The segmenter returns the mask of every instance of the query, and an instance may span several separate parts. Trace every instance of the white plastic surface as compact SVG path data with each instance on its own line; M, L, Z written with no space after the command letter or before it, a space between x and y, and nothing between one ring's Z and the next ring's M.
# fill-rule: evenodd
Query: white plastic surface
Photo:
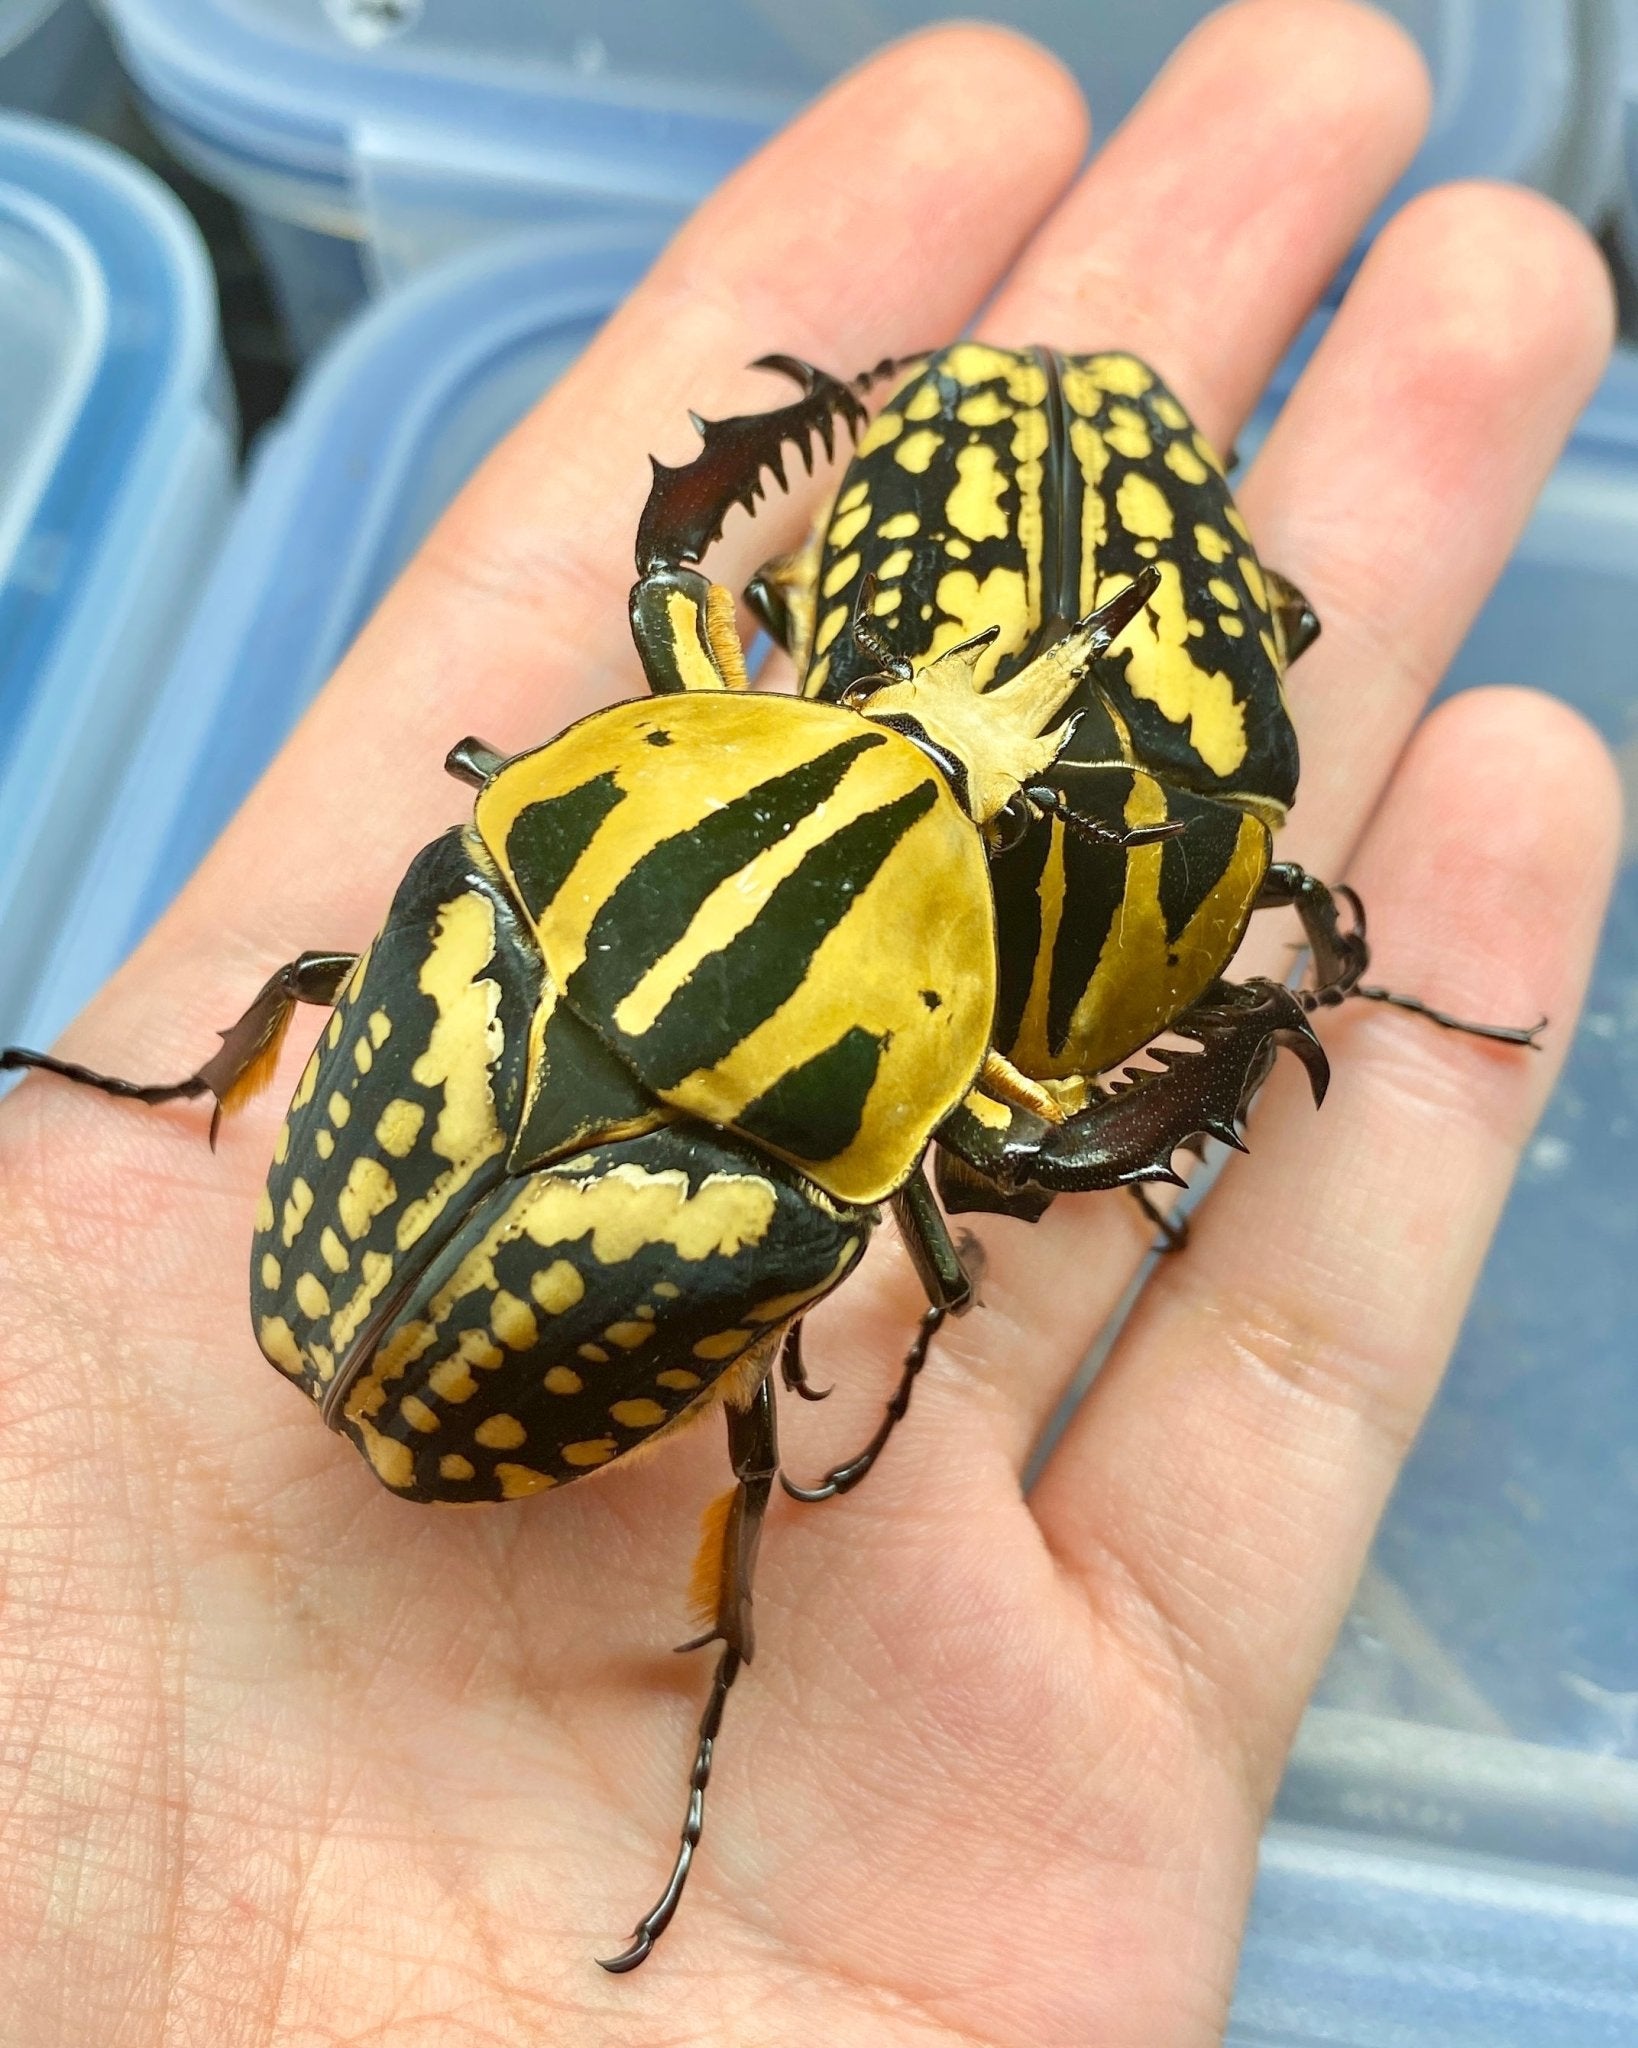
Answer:
M0 960L0 1040L50 1035L116 963L82 930L67 937L61 922L105 809L123 776L196 584L232 503L232 431L208 263L190 222L156 182L105 148L42 122L0 116L0 458ZM31 991L19 963L31 963L41 982ZM37 1000L47 978L57 991L50 1005Z
M940 1L742 0L709 8L653 5L653 0L513 0L106 0L129 67L172 147L255 209L361 245L361 275L389 282L495 231L584 219L591 210L676 219L781 120L846 68L891 38L948 13ZM1617 181L1618 113L1610 0L1385 0L1427 51L1438 86L1433 132L1402 193L1457 173L1530 181L1590 217ZM982 10L1053 47L1079 75L1103 132L1127 111L1177 40L1210 9L1207 0L1013 0ZM299 266L280 287L302 333L317 331L330 284L306 298Z

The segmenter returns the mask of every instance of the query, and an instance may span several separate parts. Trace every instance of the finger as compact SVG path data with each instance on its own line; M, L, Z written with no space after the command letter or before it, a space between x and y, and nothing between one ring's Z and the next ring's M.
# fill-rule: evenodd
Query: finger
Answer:
M720 412L779 403L778 386L742 366L771 348L800 352L845 370L960 328L1073 169L1085 145L1084 111L1071 81L1046 54L1007 34L964 28L927 35L888 51L821 100L702 207L584 357L479 472L395 588L148 952L137 979L176 985L178 958L190 955L212 991L225 984L215 965L227 953L233 981L311 943L352 944L366 937L409 853L458 814L459 796L439 771L448 744L472 730L514 749L538 742L590 705L640 686L624 609L651 448L679 460L688 442L687 406ZM197 1006L188 1003L185 1028L156 1031L154 1049L197 1040ZM143 1000L127 983L119 1000L126 1011Z
M1125 348L1150 361L1189 407L1209 439L1227 447L1298 327L1413 154L1426 127L1430 87L1415 42L1382 13L1344 0L1242 0L1215 12L1183 43L1143 99L1035 236L983 321L983 331L1003 342L1042 341L1070 350Z
M1104 1624L1136 1648L1159 1688L1203 1722L1226 1755L1243 1755L1253 1796L1268 1798L1293 1726L1339 1624L1383 1504L1448 1357L1520 1151L1561 1066L1592 957L1617 846L1619 801L1608 754L1572 712L1531 692L1491 691L1456 698L1420 732L1363 847L1358 872L1395 937L1383 969L1398 981L1487 1014L1552 1014L1545 1054L1500 1048L1358 1005L1337 1020L1332 1091L1319 1118L1287 1074L1252 1121L1253 1150L1198 1216L1187 1255L1157 1275L1032 1496L1045 1536Z
M1416 201L1385 228L1253 466L1241 497L1262 551L1305 590L1324 624L1320 643L1294 667L1288 687L1303 749L1302 790L1280 853L1323 869L1341 865L1412 725L1487 595L1608 356L1614 318L1609 277L1596 248L1578 225L1548 202L1516 188L1470 184L1442 188Z

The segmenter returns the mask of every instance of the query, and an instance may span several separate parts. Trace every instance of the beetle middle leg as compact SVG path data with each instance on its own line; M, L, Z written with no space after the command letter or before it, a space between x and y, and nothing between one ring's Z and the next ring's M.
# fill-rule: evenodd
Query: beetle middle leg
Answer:
M643 1963L677 1910L703 1830L704 1803L728 1696L742 1666L753 1656L752 1587L762 1525L779 1463L773 1385L765 1373L746 1407L725 1401L730 1456L736 1483L719 1528L710 1526L700 1563L715 1573L715 1611L711 1630L681 1647L686 1651L716 1641L722 1645L708 1700L700 1721L695 1758L690 1772L688 1805L674 1866L654 1906L639 1919L627 1948L613 1958L600 1959L602 1969L619 1975Z
M1380 1002L1418 1014L1447 1029L1500 1042L1537 1048L1546 1018L1528 1027L1491 1025L1458 1018L1415 997L1361 982L1370 960L1364 907L1356 893L1344 884L1333 889L1295 863L1274 863L1269 869L1255 907L1260 908L1296 908L1314 965L1315 986L1299 993L1307 1008L1333 1007L1351 998ZM1347 907L1351 920L1345 928L1339 913L1339 902Z
M901 1368L900 1378L875 1432L860 1452L831 1469L817 1485L805 1488L781 1472L780 1483L790 1497L809 1504L853 1491L875 1465L892 1434L908 1412L916 1380L925 1364L932 1340L948 1316L964 1314L975 1299L972 1280L961 1253L953 1241L923 1169L919 1167L891 1202L905 1245L930 1300ZM795 1350L795 1367L785 1367L786 1382L801 1388L807 1381L800 1360L799 1324L786 1341Z
M0 1050L0 1070L39 1070L116 1097L154 1105L211 1094L215 1101L209 1136L213 1150L223 1115L252 1097L270 1078L292 1014L298 1003L332 1006L359 956L350 953L307 951L278 969L265 983L242 1016L221 1035L221 1047L194 1073L174 1083L138 1083L17 1046Z

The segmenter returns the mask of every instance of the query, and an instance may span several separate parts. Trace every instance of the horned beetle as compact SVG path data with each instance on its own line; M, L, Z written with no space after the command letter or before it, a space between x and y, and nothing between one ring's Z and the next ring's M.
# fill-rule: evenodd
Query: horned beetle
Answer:
M1198 1047L1127 1077L1070 1116L995 1043L999 954L991 866L1006 821L1044 819L1122 860L1177 836L1177 817L1090 811L1054 772L1083 675L1160 595L1161 569L1145 561L996 680L992 624L868 680L804 698L750 692L730 595L687 564L790 437L807 453L857 399L803 370L795 415L708 427L701 463L657 476L640 532L632 624L653 695L590 715L544 746L511 758L469 739L447 761L477 792L471 824L448 829L415 859L365 953L307 952L273 974L212 1057L179 1083L139 1084L16 1047L0 1058L148 1104L211 1096L216 1122L269 1077L297 1004L331 1010L284 1121L256 1220L249 1290L257 1344L398 1496L424 1502L504 1501L546 1493L607 1468L714 1405L724 1411L734 1484L707 1521L697 1581L711 1588L704 1643L721 1645L691 1771L687 1817L667 1884L610 1970L640 1964L675 1913L701 1833L704 1795L728 1692L752 1651L751 1592L758 1537L778 1465L772 1369L802 1392L801 1317L850 1273L889 1203L930 1300L881 1425L863 1452L798 1497L825 1498L858 1483L903 1412L933 1331L973 1293L921 1164L930 1143L989 1188L1025 1195L1166 1179L1177 1148L1208 1133L1229 1138L1279 1045L1297 1052L1319 1097L1327 1068L1300 1001L1277 983L1216 986L1172 1020Z
M1296 909L1315 971L1297 997L1307 1012L1360 997L1415 1011L1444 1027L1531 1046L1542 1028L1476 1025L1362 980L1370 965L1363 908L1354 892L1272 858L1272 838L1297 792L1298 749L1282 689L1285 668L1319 636L1319 619L1295 584L1260 563L1218 457L1158 375L1130 353L1072 355L964 341L912 361L883 363L849 384L784 355L757 364L794 378L802 396L773 412L711 425L701 455L682 472L657 468L657 504L687 503L677 564L699 560L734 502L751 508L767 468L783 483L782 443L808 451L816 418L845 420L859 446L802 548L766 563L745 590L752 610L793 660L805 695L866 705L885 681L903 688L918 666L982 637L975 669L980 708L1098 604L1145 572L1156 579L1132 627L1087 666L1054 731L1060 743L1035 786L1010 800L989 831L1000 946L995 1051L1015 1072L1015 1098L1055 1123L1098 1103L1102 1077L1164 1030L1184 1032L1222 1005L1225 972L1256 908ZM990 1210L1033 1221L1070 1182L1054 1172L1001 1179L941 1141L935 1179L946 1211ZM1085 818L1155 830L1123 845L1084 830ZM870 420L860 394L906 368L912 372ZM1136 1183L1131 1190L1173 1243L1179 1238Z

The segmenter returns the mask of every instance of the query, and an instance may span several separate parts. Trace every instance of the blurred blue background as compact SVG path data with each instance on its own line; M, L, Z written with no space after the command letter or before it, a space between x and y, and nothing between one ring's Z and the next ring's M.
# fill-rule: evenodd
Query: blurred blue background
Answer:
M621 0L135 0L0 0L0 928L0 1039L49 1040L168 903L427 527L490 446L577 354L691 204L836 72L939 11L916 0L743 0L706 9ZM1616 904L1571 1062L1525 1165L1443 1396L1409 1467L1295 1755L1270 1835L1233 2026L1239 2044L1571 2048L1638 2041L1638 1198L1638 884L1630 841ZM1638 295L1638 0L1395 0L1436 77L1435 126L1403 189L1474 173L1524 181L1560 199L1602 237L1630 316ZM1619 353L1448 686L1527 676L1575 703L1606 732L1638 797L1638 351ZM1183 0L1017 0L981 11L1039 36L1076 70L1105 134L1206 7ZM1292 372L1289 364L1243 447L1253 448Z

